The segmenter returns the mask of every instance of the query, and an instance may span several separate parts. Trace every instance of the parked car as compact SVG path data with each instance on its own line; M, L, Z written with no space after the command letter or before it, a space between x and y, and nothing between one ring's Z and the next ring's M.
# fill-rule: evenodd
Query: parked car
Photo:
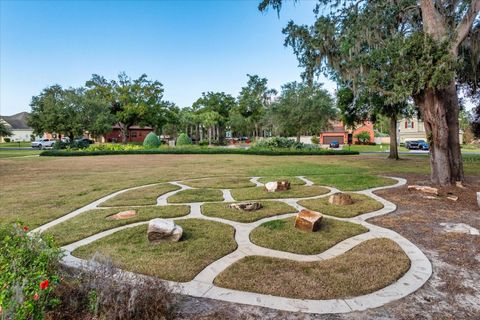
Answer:
M408 140L410 141L405 141L405 148L409 149L410 150L418 150L419 148L419 142L421 141L413 140Z
M94 141L90 139L82 137L80 138L78 138L74 140L75 142L79 143L90 144L94 144Z
M429 144L427 142L420 140L418 144L418 149L421 150L427 150L428 152L429 148Z
M329 146L331 147L329 148L339 148L340 145L338 141L334 141L330 142Z
M52 148L55 143L55 140L53 139L40 139L35 141L34 141L31 143L31 147L34 148L42 149L47 148Z

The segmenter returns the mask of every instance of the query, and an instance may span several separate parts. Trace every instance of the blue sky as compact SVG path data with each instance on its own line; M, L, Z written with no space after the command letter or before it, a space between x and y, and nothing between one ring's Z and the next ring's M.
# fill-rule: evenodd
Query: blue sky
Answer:
M189 106L205 91L223 91L236 96L247 80L246 74L256 74L268 78L270 87L279 89L282 84L300 79L300 70L292 50L283 46L284 37L280 30L289 22L312 24L314 1L302 1L296 4L288 3L278 18L276 12L261 13L257 10L258 0L204 1L180 1L0 1L0 114L7 115L22 111L28 111L31 98L47 86L57 83L65 87L82 85L94 72L111 79L123 70L132 78L146 72L150 78L161 81L165 88L165 97L182 107ZM335 86L331 82L325 85L332 93Z

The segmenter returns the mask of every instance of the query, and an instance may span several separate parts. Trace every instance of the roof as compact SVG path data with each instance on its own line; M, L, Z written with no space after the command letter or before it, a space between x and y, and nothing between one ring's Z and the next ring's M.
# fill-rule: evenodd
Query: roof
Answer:
M28 126L28 119L29 113L25 112L23 112L10 116L0 116L1 120L2 119L10 125L12 130L19 129L32 129L32 128Z
M142 127L135 125L133 125L129 127L129 130L153 130L153 128L149 126ZM121 129L120 125L116 124L112 126L112 129Z

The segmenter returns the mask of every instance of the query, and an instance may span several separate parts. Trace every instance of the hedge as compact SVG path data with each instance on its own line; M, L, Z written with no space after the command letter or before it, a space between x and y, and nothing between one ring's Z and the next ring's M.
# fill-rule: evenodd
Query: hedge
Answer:
M75 156L87 156L110 155L141 154L234 154L257 155L277 156L300 155L359 155L358 151L341 150L305 149L260 149L254 148L246 149L216 148L169 148L129 150L108 150L86 151L74 151L52 150L46 150L39 154L42 156L58 156L62 157Z

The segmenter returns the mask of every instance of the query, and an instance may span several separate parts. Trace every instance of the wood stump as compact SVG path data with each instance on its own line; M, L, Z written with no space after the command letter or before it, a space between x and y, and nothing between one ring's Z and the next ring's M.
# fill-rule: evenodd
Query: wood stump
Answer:
M254 211L258 210L262 208L262 204L258 202L244 202L246 203L231 204L230 203L229 208L231 208L244 211Z
M349 205L353 204L353 200L351 196L351 195L343 193L337 193L330 196L328 201L330 204L337 205Z
M322 215L320 213L308 210L301 210L297 215L295 221L295 228L305 231L307 231L314 232L319 230L321 225Z

